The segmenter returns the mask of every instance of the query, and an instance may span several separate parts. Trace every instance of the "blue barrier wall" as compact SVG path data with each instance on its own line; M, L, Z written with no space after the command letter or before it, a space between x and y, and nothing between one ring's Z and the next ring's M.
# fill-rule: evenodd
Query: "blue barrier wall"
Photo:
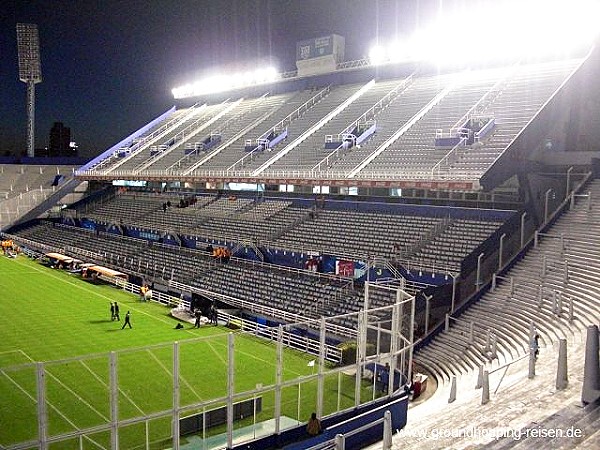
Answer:
M306 424L284 431L278 435L269 436L252 442L234 446L232 450L262 450L278 448L284 448L288 450L302 450L325 442L334 439L337 433L347 433L361 426L369 424L383 417L385 411L390 410L392 418L392 430L402 429L406 424L408 404L408 399L405 394L401 394L391 399L386 398L367 405L363 405L358 408L322 419L323 433L313 438L308 437L305 428ZM359 449L383 439L383 425L380 424L346 439L346 450Z

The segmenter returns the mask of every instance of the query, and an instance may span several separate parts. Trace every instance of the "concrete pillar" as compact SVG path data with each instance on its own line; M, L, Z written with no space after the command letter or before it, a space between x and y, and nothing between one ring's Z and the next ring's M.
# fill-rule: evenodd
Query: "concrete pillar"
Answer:
M478 389L482 388L483 382L484 365L480 365L478 369L478 374L477 383L475 388Z
M483 374L483 383L482 388L483 386L481 404L484 405L488 403L489 401L489 373L486 369Z
M383 444L383 450L392 450L392 438L393 434L391 413L389 410L384 412L384 421Z
M535 351L534 349L530 349L529 365L528 378L532 380L535 376L535 364L536 360Z
M455 376L452 377L450 395L448 401L448 403L451 403L455 401L456 400L457 386L457 381Z
M474 344L474 322L470 322L469 335L469 344L472 345Z
M590 325L587 330L587 335L585 353L584 375L582 391L582 402L587 404L593 402L600 397L600 369L599 346L599 330L597 325Z
M343 434L337 434L335 437L335 449L338 450L345 450L345 439Z
M559 340L559 352L557 373L556 384L556 390L564 390L568 385L567 357L567 342L564 338Z
M568 318L570 324L573 320L574 316L574 306L573 297L569 297L569 303Z

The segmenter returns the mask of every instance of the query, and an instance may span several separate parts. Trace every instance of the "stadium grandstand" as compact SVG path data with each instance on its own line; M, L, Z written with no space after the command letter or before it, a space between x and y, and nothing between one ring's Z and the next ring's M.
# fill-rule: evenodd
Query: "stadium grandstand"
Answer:
M344 61L342 36L329 35L297 43L297 70L282 73L264 66L254 72L193 83L173 89L175 105L85 164L43 166L34 158L0 164L0 227L5 255L15 257L14 251L150 299L167 311L173 324L192 324L202 316L212 320L209 304L217 308L216 324L229 332L191 342L181 340L158 350L155 344L93 356L103 363L101 401L80 399L80 408L99 412L84 425L58 424L46 384L62 374L70 363L86 364L89 356L0 367L6 378L31 390L26 408L33 424L26 433L0 433L0 447L13 450L40 448L307 449L342 448L536 448L599 448L600 368L598 346L600 318L600 195L599 104L600 51L588 41L570 51L502 54L498 61L487 56L496 49L492 42L475 42L467 57L442 62L396 55L377 47L366 60ZM214 345L226 365L214 373L215 392L195 394L189 359L202 344ZM121 372L128 361L145 369L144 355L161 352L161 376L146 380L148 390L128 397ZM243 353L264 352L269 377L244 369ZM318 436L305 437L305 421L314 409L324 428ZM143 402L154 390L162 395L152 407ZM301 352L300 370L286 349ZM248 351L250 338L265 343ZM3 412L18 415L19 403Z

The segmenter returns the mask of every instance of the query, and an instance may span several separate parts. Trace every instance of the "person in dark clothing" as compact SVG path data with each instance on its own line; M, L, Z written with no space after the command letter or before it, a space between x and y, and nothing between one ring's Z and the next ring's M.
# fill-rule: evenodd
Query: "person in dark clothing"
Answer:
M130 320L130 311L127 311L125 318L124 325L123 323L122 329L124 329L127 324L131 329L132 327Z
M119 307L116 301L114 304L114 318L118 321L120 321L119 308Z
M214 324L215 326L219 324L218 323L217 316L218 318L217 310L214 303L212 303L210 308L209 315L210 322Z
M195 321L194 328L200 328L201 322L200 324L201 314L200 310L196 310L195 313Z
M113 303L111 301L110 305L111 319L111 321L114 321L115 319L115 308Z
M536 361L539 354L539 334L537 333L534 334L531 345L531 349L533 350Z
M306 429L307 433L312 437L312 436L316 436L321 433L321 424L315 413L313 412L308 422Z

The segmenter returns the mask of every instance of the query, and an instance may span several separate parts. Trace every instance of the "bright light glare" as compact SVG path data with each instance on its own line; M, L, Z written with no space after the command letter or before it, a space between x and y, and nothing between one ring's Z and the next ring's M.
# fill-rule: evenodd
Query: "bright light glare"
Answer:
M381 64L390 58L387 56L386 51L382 46L376 45L370 50L369 55L369 59L372 65L377 65Z
M246 87L273 82L279 78L279 72L273 67L266 67L251 71L229 75L216 75L197 82L188 84L177 88L172 89L173 97L177 99L228 91L233 89Z
M565 57L570 53L590 48L600 29L597 22L600 15L600 6L597 0L508 0L492 4L485 2L479 6L471 4L452 14L437 17L435 22L416 33L404 44L395 43L387 47L374 47L368 55L372 64L379 64L406 61L430 61L438 63L499 60L554 56Z

